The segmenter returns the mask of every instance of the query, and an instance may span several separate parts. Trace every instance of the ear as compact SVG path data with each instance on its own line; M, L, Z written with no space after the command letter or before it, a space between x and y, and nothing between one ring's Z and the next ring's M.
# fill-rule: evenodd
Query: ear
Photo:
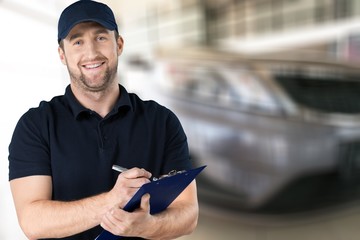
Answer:
M123 50L124 42L124 40L123 39L120 35L117 40L117 55L119 56L121 55Z
M64 65L68 65L66 63L66 59L65 54L63 49L59 46L58 49L58 53L61 61Z

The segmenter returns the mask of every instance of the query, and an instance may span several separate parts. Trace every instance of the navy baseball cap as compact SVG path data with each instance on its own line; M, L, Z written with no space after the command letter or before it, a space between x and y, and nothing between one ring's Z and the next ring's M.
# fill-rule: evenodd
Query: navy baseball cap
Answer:
M64 9L60 16L58 23L58 43L68 35L71 30L75 25L80 23L89 21L96 22L100 24L104 27L111 31L116 30L118 33L118 28L115 19L114 15L111 9L105 4L89 0L80 0L70 5Z

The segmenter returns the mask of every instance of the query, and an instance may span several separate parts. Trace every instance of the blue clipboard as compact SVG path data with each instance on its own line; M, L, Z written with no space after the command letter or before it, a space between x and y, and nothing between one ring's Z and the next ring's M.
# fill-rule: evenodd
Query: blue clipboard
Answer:
M176 198L196 177L206 166L201 167L185 171L181 173L144 184L135 194L130 200L124 207L123 210L131 212L140 207L141 199L144 194L149 193L150 195L150 214L155 214L161 212L167 208ZM98 237L95 238L95 240L117 240L123 237L117 236L105 230L103 230Z

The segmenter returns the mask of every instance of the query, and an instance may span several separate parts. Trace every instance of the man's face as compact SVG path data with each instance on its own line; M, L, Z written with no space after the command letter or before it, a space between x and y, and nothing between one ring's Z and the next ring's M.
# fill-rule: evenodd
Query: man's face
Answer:
M84 22L74 26L67 36L63 41L63 49L59 47L59 53L61 61L67 66L72 84L79 88L86 91L97 92L104 90L116 80L117 67L118 63L118 57L121 53L123 45L122 37L115 39L115 33L94 22Z

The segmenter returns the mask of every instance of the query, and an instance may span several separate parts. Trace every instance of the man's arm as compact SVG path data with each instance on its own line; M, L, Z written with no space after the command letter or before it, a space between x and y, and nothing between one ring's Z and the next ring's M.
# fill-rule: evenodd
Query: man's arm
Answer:
M10 183L18 218L19 223L26 236L31 239L49 238L47 237L57 238L72 235L84 231L97 225L102 216L109 208L105 195L101 195L83 200L78 201L66 202L51 201L52 187L51 176L31 176L12 180Z
M199 210L198 207L197 193L195 179L174 201L166 210L158 214L150 215L150 210L149 199L152 197L148 195L144 195L142 199L140 208L132 213L129 213L119 208L114 208L105 215L101 225L106 230L116 235L125 236L134 236L149 239L162 239L160 240L172 239L192 233L197 225L198 215Z
M155 215L155 226L150 230L149 239L173 239L185 235L191 234L195 229L197 225L199 209L198 206L197 193L195 179L175 201L171 204L167 210L162 213Z
M126 203L143 184L149 181L151 174L141 169L134 168L126 176L120 174L114 187L110 192L101 194L80 200L65 202L51 200L52 196L52 180L50 176L32 176L15 179L10 181L11 189L20 226L25 234L30 240L34 239L49 238L57 238L69 236L82 232L100 224L101 220L106 212L108 212L115 205L122 205Z

